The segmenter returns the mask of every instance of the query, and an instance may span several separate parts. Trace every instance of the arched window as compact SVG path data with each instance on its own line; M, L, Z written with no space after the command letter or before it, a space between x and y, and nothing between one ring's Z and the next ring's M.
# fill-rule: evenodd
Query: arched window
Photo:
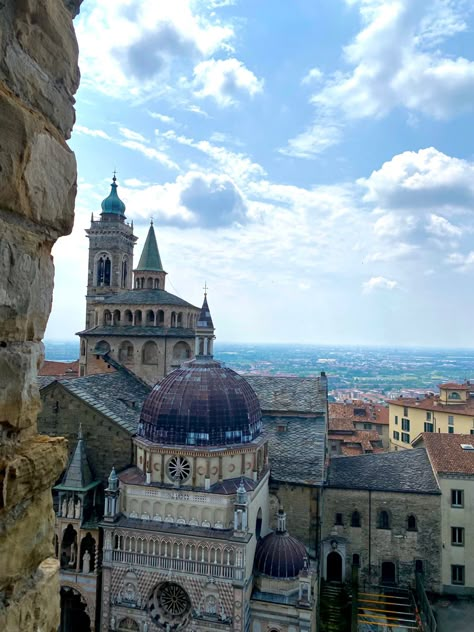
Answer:
M110 351L110 347L109 343L103 340L98 342L95 346L95 352L100 354L104 354L109 352Z
M170 326L172 327L176 327L176 314L177 313L173 312L171 314L171 322Z
M80 568L82 572L86 573L93 572L94 570L95 559L96 543L94 539L90 533L86 533L88 534L82 539L80 547Z
M86 353L86 347L85 340L81 340L81 354L83 357Z
M126 310L124 313L124 325L132 325L133 323L133 315L131 311L130 310Z
M124 341L120 344L119 351L119 362L129 362L133 361L134 357L134 349L133 344L129 341Z
M135 280L135 288L138 289L140 288L140 280L141 279L137 278Z
M111 282L111 262L109 258L110 257L106 257L104 264L104 280L103 285L106 286L110 286Z
M127 258L125 257L122 262L121 279L121 285L123 288L127 287L128 275L128 269Z
M136 310L134 316L134 325L138 325L138 326L142 324L142 314L141 310Z
M458 392L452 392L448 394L448 399L459 400L462 398Z
M356 554L353 554L352 562L353 566L360 566L360 555L355 553Z
M139 626L137 622L136 622L132 619L128 617L126 618L121 620L118 627L118 631L121 632L132 632L137 631L139 630Z
M361 527L360 514L358 511L354 511L352 514L351 519L351 526L354 527Z
M110 311L109 310L105 310L103 314L103 324L104 326L108 326L112 324L112 315Z
M147 289L152 289L153 287L153 280L150 276L148 279L147 277Z
M146 324L149 325L154 325L155 321L155 316L153 311L152 310L148 310L146 313Z
M156 320L157 325L160 326L164 326L164 311L162 310L158 310Z
M412 514L408 516L407 521L407 530L410 531L417 531L417 524L416 517Z
M143 364L158 364L158 348L155 342L149 341L144 344L142 353L143 359Z
M257 515L255 530L256 539L259 539L261 534L262 524L262 510L263 509L259 508Z
M183 327L183 315L181 311L177 316L177 327Z
M388 512L384 510L381 510L379 514L378 524L378 528L383 529L390 529L390 521Z
M160 285L159 284L159 279L155 279L154 282L154 287L155 289L159 289Z
M178 342L173 349L173 358L177 360L185 360L191 357L191 350L188 344L184 342Z
M121 318L121 314L120 310L114 310L113 317L113 325L117 325L116 326L120 325Z

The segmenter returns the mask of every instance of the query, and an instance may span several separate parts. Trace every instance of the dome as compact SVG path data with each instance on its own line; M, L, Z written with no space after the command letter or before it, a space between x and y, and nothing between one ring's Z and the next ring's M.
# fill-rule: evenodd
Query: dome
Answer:
M114 174L113 181L111 185L111 191L108 197L107 197L101 202L102 213L111 214L115 214L120 216L124 216L126 207L122 200L118 197L117 190L116 178Z
M145 401L142 409L137 435L153 442L168 445L217 446L248 443L260 434L262 426L259 401L254 391L245 379L234 371L207 357L202 357L185 363L156 385Z
M307 557L305 546L298 540L289 535L283 522L283 527L269 534L258 542L256 549L254 561L254 569L261 574L280 579L297 577L301 570L305 569ZM279 519L279 525L282 523Z

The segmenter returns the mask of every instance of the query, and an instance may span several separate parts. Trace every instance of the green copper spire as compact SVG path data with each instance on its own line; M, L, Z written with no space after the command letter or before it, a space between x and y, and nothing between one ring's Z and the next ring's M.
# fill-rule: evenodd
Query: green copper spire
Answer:
M103 200L101 204L102 214L113 214L124 218L126 207L123 201L118 197L117 190L115 171L114 173L111 186L111 191L108 197Z
M138 265L136 269L138 271L155 271L162 272L163 269L159 253L155 234L153 226L153 221L151 221L149 230Z

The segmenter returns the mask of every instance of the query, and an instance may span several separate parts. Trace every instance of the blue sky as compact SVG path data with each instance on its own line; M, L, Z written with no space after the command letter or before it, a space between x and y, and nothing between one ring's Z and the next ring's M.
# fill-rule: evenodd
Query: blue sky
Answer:
M200 305L204 280L209 286L209 300L220 341L459 346L473 346L472 326L474 257L474 6L470 0L273 0L269 2L182 0L87 0L76 19L82 81L77 97L77 122L70 143L79 163L75 231L55 245L56 278L53 309L46 338L67 339L84 326L87 251L86 228L108 192L112 171L116 167L120 193L139 238L135 253L138 258L151 216L154 220L169 291Z

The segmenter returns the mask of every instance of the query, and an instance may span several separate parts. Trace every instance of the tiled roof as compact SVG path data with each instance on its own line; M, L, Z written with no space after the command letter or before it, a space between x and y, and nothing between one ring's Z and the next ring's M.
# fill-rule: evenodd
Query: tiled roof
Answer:
M153 326L137 326L132 325L128 326L97 326L77 333L81 335L87 334L89 336L105 336L138 337L149 337L166 336L184 338L195 338L195 332L193 329L183 328L165 328Z
M151 222L145 243L142 252L136 271L164 271L159 253L155 234L153 226L153 222Z
M61 482L61 486L79 490L83 490L93 483L94 479L87 456L85 443L80 429L78 440L73 454L69 462Z
M73 377L79 375L79 359L72 362L59 362L55 361L45 360L43 365L39 371L39 376L51 376L60 377L64 376Z
M160 305L174 305L198 309L197 307L174 295L164 290L158 289L135 289L116 293L104 297L100 302L102 304L127 305L137 305L141 304Z
M262 376L253 375L243 375L258 395L263 412L303 414L326 414L327 388L327 379L323 377L302 378L296 377Z
M389 421L389 412L388 407L362 401L358 400L353 400L352 402L346 403L329 403L329 421L331 425L331 419L349 419L358 423L371 423L375 424L388 425Z
M474 392L474 385L472 385L468 383L461 384L455 383L451 383L447 383L439 384L439 388L445 389L456 390L467 390L469 391L473 390Z
M452 405L443 403L440 401L439 396L429 396L422 399L412 398L400 398L389 400L389 404L404 407L418 408L424 410L457 414L462 415L474 416L474 398L469 399L465 402L457 403Z
M136 431L143 402L151 389L138 379L128 373L121 371L117 371L112 373L100 374L72 379L61 379L56 381L66 390L114 421L133 435Z
M461 444L474 446L474 435L439 433L422 433L415 443L418 443L421 439L427 451L434 468L439 473L474 475L474 450L462 449Z
M321 485L324 477L325 445L325 417L282 417L264 416L264 428L269 440L269 456L272 479L281 482ZM286 430L280 430L286 426Z
M345 457L332 457L329 468L328 481L329 487L351 489L361 489L379 491L437 494L439 490L428 456L425 449L420 448L400 451Z
M367 452L372 452L383 451L383 447L381 445L377 446L377 443L381 444L381 436L374 430L370 431L354 430L352 434L348 435L329 434L328 439L332 441L338 441L343 445L342 452L345 453L344 448L351 446L359 450L358 455Z
M331 404L329 404L329 419L328 424L329 428L329 432L355 432L355 427L352 418L335 418L331 416Z

